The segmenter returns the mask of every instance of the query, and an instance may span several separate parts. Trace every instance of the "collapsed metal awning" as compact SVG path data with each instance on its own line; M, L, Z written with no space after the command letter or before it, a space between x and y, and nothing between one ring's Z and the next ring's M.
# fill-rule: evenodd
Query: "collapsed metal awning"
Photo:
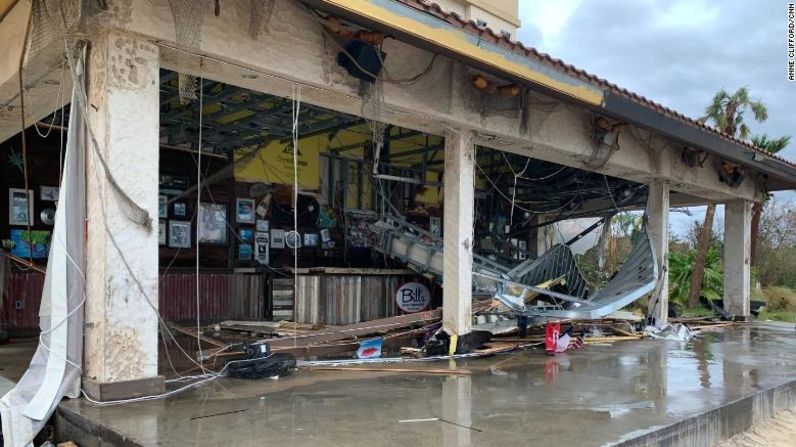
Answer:
M508 266L478 255L473 256L473 278L474 288L477 292L486 293L500 301L514 314L556 319L599 319L618 310L653 292L658 280L658 267L649 234L644 230L633 247L625 263L605 287L588 295L587 284L577 265L570 249L566 244L558 244L537 259L514 266ZM398 217L386 215L370 228L379 236L375 249L401 262L419 273L430 275L442 283L443 277L443 246L441 238L413 225ZM549 303L542 305L531 305L529 298L543 295ZM550 290L551 282L566 285L565 291Z

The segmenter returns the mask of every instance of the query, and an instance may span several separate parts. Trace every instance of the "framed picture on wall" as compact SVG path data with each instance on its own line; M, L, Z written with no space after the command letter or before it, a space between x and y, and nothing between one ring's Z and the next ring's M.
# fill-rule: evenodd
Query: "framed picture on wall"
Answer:
M221 204L201 203L198 212L198 243L215 244L223 245L227 243L227 210L225 206Z
M186 221L169 221L169 229L168 246L174 248L191 248L191 223Z
M268 232L256 232L254 242L255 258L260 264L267 265L269 262L269 252L270 236Z
M237 215L236 216L236 222L241 223L255 223L255 201L252 199L238 198L236 204Z
M239 260L244 261L251 261L253 257L253 249L251 244L239 244Z
M10 239L14 242L14 246L11 250L11 254L23 258L30 258L39 259L48 257L51 240L51 231L33 230L29 231L25 229L10 229Z
M250 228L241 228L239 231L239 237L242 243L251 243L253 240L253 230Z
M49 186L40 186L40 200L45 201L58 201L59 195L59 191L60 191L59 187Z
M305 233L304 236L304 241L303 245L306 247L317 247L319 243L319 238L318 234L314 233Z
M277 249L285 249L285 231L282 229L272 229L270 232L271 247Z
M33 191L29 190L27 192L23 189L9 188L9 225L33 225Z
M168 200L167 196L163 195L159 195L159 200L158 217L161 218L167 218L168 216Z
M177 217L185 217L187 213L187 207L185 202L176 202L173 206L174 212L174 216Z
M158 229L159 245L166 245L167 241L167 226L165 221L159 221Z

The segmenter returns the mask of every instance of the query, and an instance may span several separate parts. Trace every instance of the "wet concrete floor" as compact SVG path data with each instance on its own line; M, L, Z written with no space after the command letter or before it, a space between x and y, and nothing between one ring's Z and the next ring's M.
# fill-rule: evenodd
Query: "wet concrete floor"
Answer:
M792 325L767 324L704 332L700 339L687 343L649 340L591 347L549 358L540 349L485 358L410 364L409 368L454 368L471 371L470 375L446 376L425 374L322 371L299 371L296 375L276 381L223 379L165 400L99 407L81 400L63 402L62 407L78 413L142 445L215 445L360 446L410 446L564 445L569 447L610 445L772 387L796 380L796 333Z
M35 351L38 340L37 338L28 338L26 339L16 339L4 344L0 344L0 397L12 389L22 376L26 370Z

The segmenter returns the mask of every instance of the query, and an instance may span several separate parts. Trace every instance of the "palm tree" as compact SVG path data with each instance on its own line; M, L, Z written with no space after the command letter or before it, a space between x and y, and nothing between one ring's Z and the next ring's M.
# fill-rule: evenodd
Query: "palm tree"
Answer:
M749 138L750 131L744 120L744 114L751 109L755 121L762 122L766 120L768 116L766 107L762 102L751 99L747 88L742 87L732 94L722 89L717 92L710 105L705 108L705 115L699 120L704 123L711 123L719 131L731 137L735 137L745 140ZM695 261L688 302L689 307L695 307L699 305L699 297L703 282L705 261L708 252L710 239L716 207L715 203L708 203L705 219L698 241Z
M777 153L787 147L790 142L791 136L784 136L774 139L769 139L767 135L756 135L752 136L751 141L753 145L771 154ZM757 251L757 244L760 222L765 202L755 202L752 209L751 236L751 261L753 267L757 265L756 253Z

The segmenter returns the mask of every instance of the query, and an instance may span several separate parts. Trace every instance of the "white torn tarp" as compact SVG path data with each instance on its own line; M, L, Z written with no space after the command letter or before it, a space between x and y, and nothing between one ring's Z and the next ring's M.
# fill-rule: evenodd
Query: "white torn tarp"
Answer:
M644 334L651 338L684 342L688 341L695 335L688 327L681 323L672 323L674 324L667 323L659 328L652 326L648 326L644 328Z
M27 370L18 383L0 399L0 415L5 447L21 447L31 445L34 437L44 426L63 396L79 398L82 357L83 335L83 306L85 299L85 238L84 234L85 216L84 127L83 114L78 112L76 106L70 114L63 171L39 315L41 333L38 347ZM82 80L82 60L75 69ZM76 91L72 92L72 104L76 104Z

